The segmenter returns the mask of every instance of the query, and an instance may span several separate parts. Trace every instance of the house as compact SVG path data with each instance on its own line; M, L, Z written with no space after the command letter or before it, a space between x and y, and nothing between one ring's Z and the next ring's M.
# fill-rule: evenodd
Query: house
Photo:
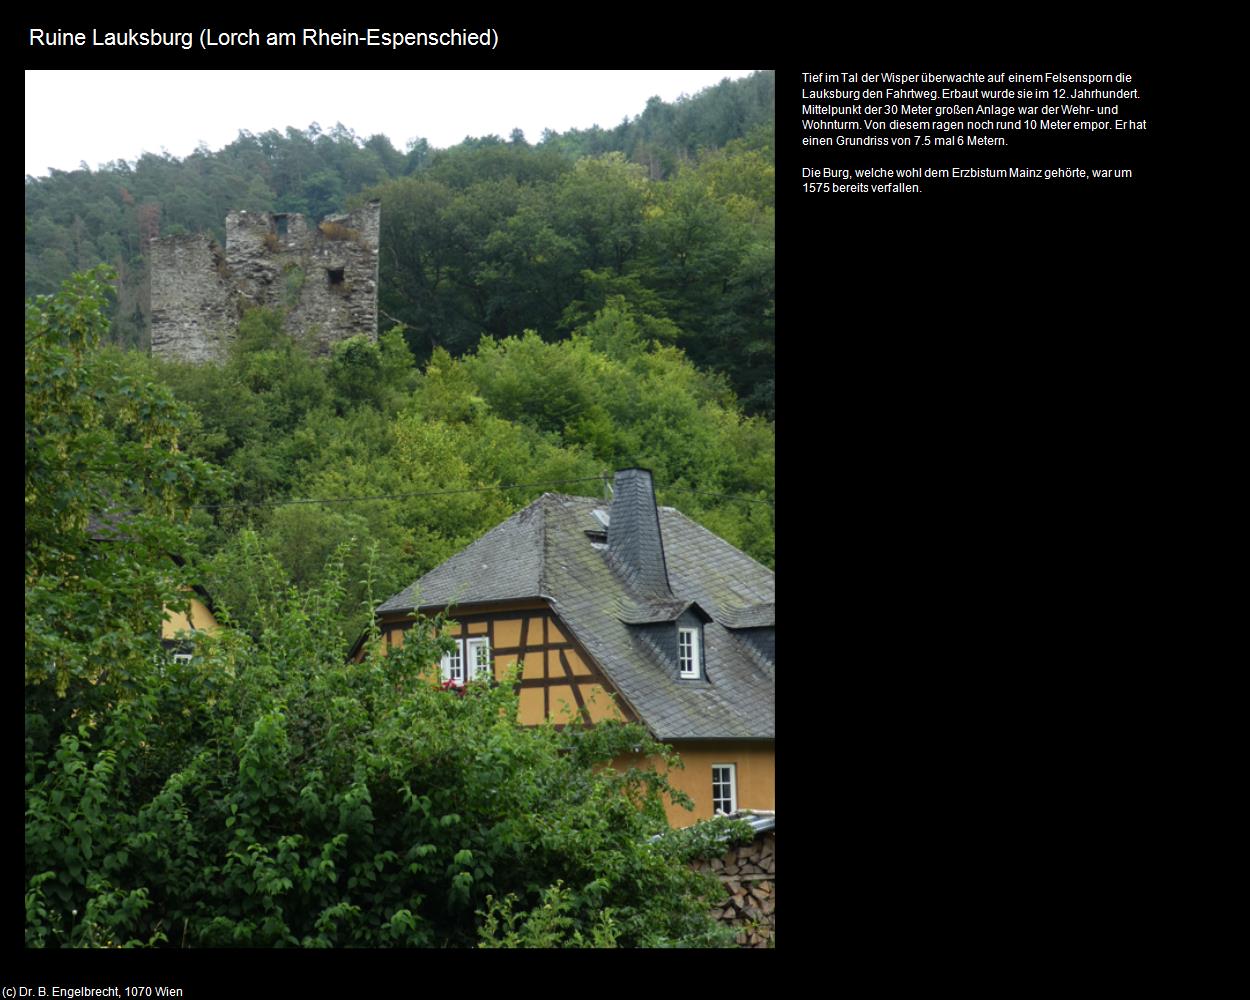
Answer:
M212 599L204 588L193 584L187 597L187 608L185 612L164 608L160 625L161 646L175 659L190 660L194 642L190 636L197 632L216 633L220 627L212 610ZM93 542L100 544L126 541L129 537L125 529L128 518L127 513L114 511L92 516L88 519L88 535ZM180 557L171 553L169 557L176 566L182 566L186 562Z
M774 810L775 574L673 508L657 507L650 471L634 468L616 473L611 502L548 492L377 608L378 621L387 649L399 645L415 611L430 614L447 608L457 624L457 652L442 661L443 678L458 682L502 673L520 660L519 723L580 719L591 725L610 718L643 723L655 737L678 750L686 769L672 772L670 781L695 801L694 813L669 805L669 821L678 826L739 809Z
M165 608L161 625L161 645L176 659L190 660L193 650L193 640L188 636L197 632L215 633L221 629L212 610L212 599L200 585L193 585L188 596L188 608L186 613ZM183 561L176 557L171 557L180 566Z

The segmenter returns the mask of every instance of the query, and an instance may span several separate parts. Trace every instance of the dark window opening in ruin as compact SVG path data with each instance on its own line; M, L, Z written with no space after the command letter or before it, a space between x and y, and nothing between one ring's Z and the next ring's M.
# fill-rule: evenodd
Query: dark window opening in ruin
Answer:
M278 235L285 236L288 232L288 216L285 214L278 214L273 217L274 220L275 230Z
M341 285L344 280L344 268L327 269L328 282L331 286L336 285Z

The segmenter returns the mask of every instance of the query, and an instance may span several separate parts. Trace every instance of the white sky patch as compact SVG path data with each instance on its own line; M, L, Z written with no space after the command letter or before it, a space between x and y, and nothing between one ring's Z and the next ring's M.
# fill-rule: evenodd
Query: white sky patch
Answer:
M558 132L598 125L606 129L639 115L652 95L669 102L729 79L749 76L752 70L528 71L350 71L264 70L172 71L28 70L25 74L25 174L44 177L50 167L69 172L85 162L92 170L121 158L133 163L145 152L184 157L202 144L215 152L234 140L241 130L260 133L317 123L326 133L339 121L362 139L381 132L403 153L416 138L425 138L435 149L455 145L468 136L497 135L506 140L514 128L522 128L529 143L538 143L545 128Z

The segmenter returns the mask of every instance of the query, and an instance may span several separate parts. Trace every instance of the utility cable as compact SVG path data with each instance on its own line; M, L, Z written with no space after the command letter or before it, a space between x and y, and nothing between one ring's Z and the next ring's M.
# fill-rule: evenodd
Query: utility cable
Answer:
M589 482L604 482L603 478L598 476L536 483L518 483L493 486L471 487L429 491L418 491L357 497L314 498L306 499L302 498L270 501L250 501L232 504L202 504L192 505L191 509L216 510L244 509L251 507L271 507L301 504L324 504L347 503L419 497L429 497L481 492L500 491L512 489L535 488ZM676 487L667 487L657 484L661 488L668 488L675 492L689 493L747 503L755 503L775 507L772 501L699 491Z
M450 495L475 492L483 492L521 488L531 488L593 481L602 482L602 477L583 477L585 478L554 481L543 483L523 483L494 486L472 487L433 491L420 491L359 497L349 497L310 499L293 499L273 501L252 501L236 504L208 504L192 505L192 509L239 509L249 507L262 507L317 503L346 503L376 500Z

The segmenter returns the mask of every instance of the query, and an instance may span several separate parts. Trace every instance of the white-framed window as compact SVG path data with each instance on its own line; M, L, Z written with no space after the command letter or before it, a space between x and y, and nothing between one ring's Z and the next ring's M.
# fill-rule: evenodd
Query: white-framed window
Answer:
M697 679L701 676L700 657L699 628L678 628L678 659L681 678L692 678Z
M463 649L463 640L456 640L455 650L450 653L444 654L441 661L441 673L444 681L450 681L460 684L464 684Z
M176 653L171 657L175 663L189 664L192 659L192 654L188 652Z
M442 680L464 685L466 680L485 679L493 679L493 673L489 641L486 636L463 639L457 639L455 651L443 656L441 662Z
M468 662L469 680L486 679L493 679L493 675L489 639L485 637L466 639L466 657Z
M712 764L712 794L713 814L722 813L729 814L735 812L737 808L736 775L736 764Z

